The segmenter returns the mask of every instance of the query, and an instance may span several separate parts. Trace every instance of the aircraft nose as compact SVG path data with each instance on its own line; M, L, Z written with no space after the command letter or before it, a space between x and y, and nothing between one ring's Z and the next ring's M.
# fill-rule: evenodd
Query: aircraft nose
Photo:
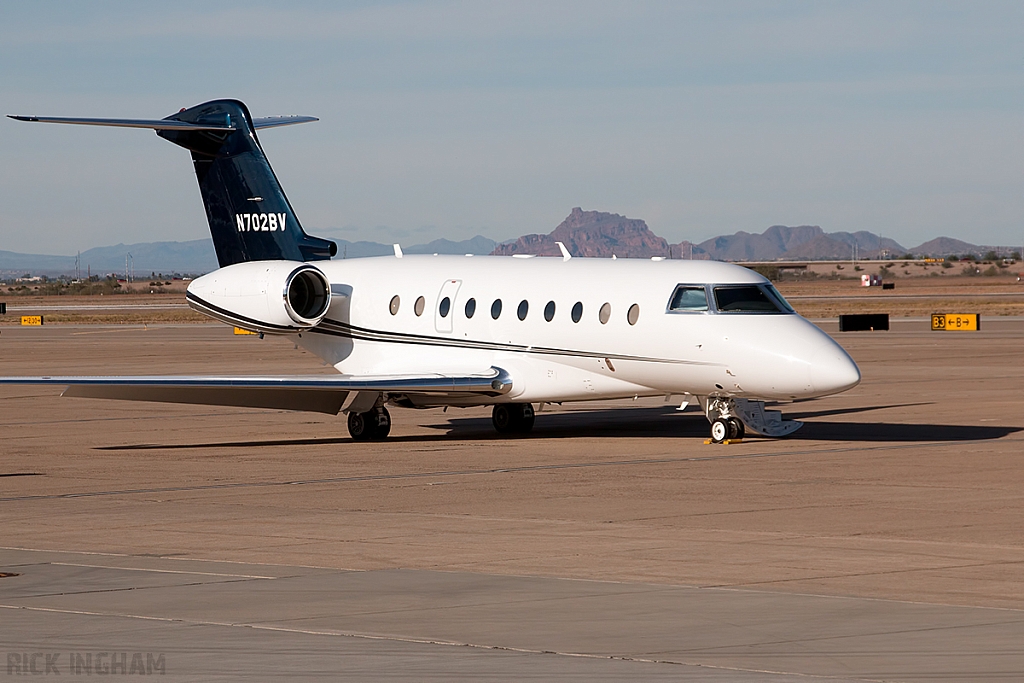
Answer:
M820 350L813 356L811 366L811 383L816 393L824 394L833 394L847 390L855 386L860 382L861 376L859 369L852 359L841 346L833 342L829 346Z

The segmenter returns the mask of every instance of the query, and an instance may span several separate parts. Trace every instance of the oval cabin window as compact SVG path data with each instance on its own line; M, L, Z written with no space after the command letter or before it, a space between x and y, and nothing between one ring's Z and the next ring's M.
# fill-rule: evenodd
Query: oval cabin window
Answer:
M547 322L551 322L555 314L556 310L556 305L554 301L549 301L545 307L544 312L544 317Z
M398 312L400 307L400 297L397 295L395 295L390 302L389 308L391 315L395 316Z
M496 299L492 304L491 309L491 317L495 320L499 318L502 310L502 302L500 299Z
M577 323L581 320L583 312L583 306L582 302L576 302L571 311L571 318L574 323Z
M439 307L439 313L442 318L446 317L450 311L451 305L451 301L449 297L444 297L441 301Z
M610 320L611 312L611 307L610 303L605 302L599 310L599 320L602 324L606 324Z
M475 315L476 303L475 298L471 298L466 302L465 309L465 314L466 318L471 318Z
M526 319L528 313L529 305L527 300L524 300L519 304L517 312L518 318L522 321Z
M627 316L627 320L630 325L635 325L639 318L640 312L640 308L638 304L634 304L628 309Z
M425 307L425 297L421 296L417 298L414 304L414 312L416 316L420 316L423 314Z

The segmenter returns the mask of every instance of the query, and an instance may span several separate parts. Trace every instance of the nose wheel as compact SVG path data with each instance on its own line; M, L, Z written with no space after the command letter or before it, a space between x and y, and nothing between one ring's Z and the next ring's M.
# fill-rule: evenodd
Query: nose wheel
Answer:
M348 427L350 434L354 440L359 441L384 440L388 435L391 427L390 413L382 406L363 413L349 413L348 420Z
M722 443L727 440L737 440L742 439L745 433L745 428L743 422L734 417L725 418L719 417L712 421L711 426L711 440L715 443Z

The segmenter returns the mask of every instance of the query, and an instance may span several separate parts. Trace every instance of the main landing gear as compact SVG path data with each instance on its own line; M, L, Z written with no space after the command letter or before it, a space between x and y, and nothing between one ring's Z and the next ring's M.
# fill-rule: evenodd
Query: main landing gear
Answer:
M535 416L532 404L528 403L516 404L496 404L492 411L492 422L494 427L499 434L528 434L534 426Z
M391 417L385 406L380 406L363 413L348 413L348 427L350 434L354 440L359 441L384 440L388 435L391 427Z

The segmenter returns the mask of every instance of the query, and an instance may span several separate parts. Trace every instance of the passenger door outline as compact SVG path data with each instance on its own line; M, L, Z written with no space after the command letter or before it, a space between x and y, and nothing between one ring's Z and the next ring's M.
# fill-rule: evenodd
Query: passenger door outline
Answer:
M445 281L441 288L435 304L435 328L438 333L453 333L453 321L456 311L456 297L461 285L461 280L450 280ZM449 309L446 316L441 315L441 305L446 297L449 299Z

